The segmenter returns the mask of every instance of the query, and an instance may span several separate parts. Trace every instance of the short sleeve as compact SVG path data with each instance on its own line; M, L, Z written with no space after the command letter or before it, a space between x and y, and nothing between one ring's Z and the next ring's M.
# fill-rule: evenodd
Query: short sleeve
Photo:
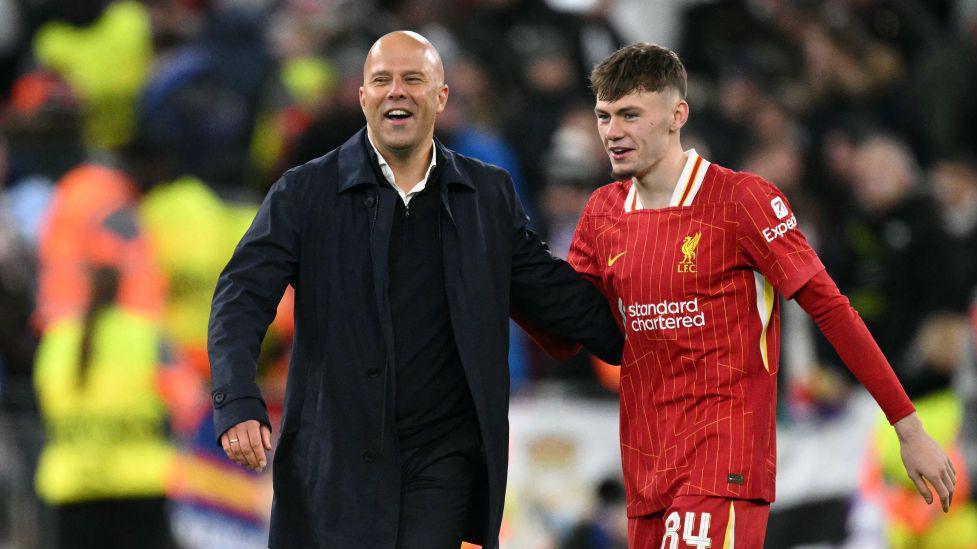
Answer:
M770 281L780 294L790 299L809 280L825 268L816 253L810 246L798 226L798 219L784 194L772 184L756 176L746 176L737 183L736 193L737 209L737 241L748 263Z

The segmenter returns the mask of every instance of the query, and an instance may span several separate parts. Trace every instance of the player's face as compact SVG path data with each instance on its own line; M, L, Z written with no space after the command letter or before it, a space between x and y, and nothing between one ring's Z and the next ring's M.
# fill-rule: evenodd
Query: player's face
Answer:
M615 101L597 100L595 108L598 131L611 163L613 177L618 180L633 177L640 178L653 169L665 155L670 142L687 117L687 104L673 90L667 89L661 92L635 91Z
M379 148L394 151L407 151L432 140L436 116L443 111L447 100L448 88L444 83L443 70L437 55L430 46L396 36L392 36L381 40L370 52L364 66L364 81L359 90L361 107L366 118L371 137Z

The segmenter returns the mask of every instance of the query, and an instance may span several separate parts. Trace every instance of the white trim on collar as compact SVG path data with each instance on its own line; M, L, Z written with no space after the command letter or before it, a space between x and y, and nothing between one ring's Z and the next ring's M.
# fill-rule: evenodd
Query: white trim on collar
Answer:
M668 207L685 206L690 206L701 187L710 163L699 155L693 148L687 151L688 157L681 173L675 185ZM633 178L623 207L627 213L634 211L645 209L637 192L637 180Z

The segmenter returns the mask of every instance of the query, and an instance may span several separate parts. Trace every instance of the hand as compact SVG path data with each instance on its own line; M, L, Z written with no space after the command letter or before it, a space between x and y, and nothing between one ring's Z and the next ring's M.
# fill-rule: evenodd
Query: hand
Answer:
M894 424L900 443L901 456L909 476L913 481L920 494L929 505L933 503L933 494L926 482L934 488L939 496L944 512L948 512L952 499L956 482L956 472L948 456L932 438L926 433L917 415L913 413Z
M249 420L237 424L227 430L221 437L221 443L225 452L230 459L244 467L256 472L262 472L267 463L265 451L271 451L271 433L269 428L255 420Z

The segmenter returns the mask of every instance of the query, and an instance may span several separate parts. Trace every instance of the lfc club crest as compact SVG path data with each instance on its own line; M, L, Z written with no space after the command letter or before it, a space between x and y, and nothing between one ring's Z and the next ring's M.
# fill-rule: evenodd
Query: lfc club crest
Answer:
M681 251L684 257L678 264L677 268L677 272L682 273L696 273L696 250L701 238L701 232L696 232L694 235L686 236L681 245Z

